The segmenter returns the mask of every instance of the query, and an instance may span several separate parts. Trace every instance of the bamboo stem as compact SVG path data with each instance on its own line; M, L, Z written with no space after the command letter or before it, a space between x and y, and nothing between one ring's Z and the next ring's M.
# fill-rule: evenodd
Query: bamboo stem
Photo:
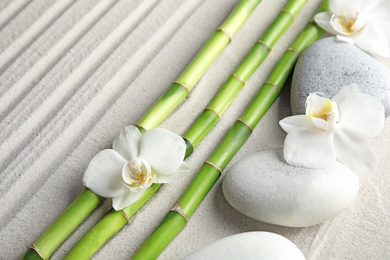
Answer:
M138 122L144 129L148 130L158 126L184 99L193 88L200 78L213 62L230 42L232 38L237 32L248 18L257 5L262 1L260 0L241 0L236 6L229 16L202 48L165 94L160 97L156 102L144 115Z
M89 216L93 210L97 207L100 202L100 198L98 196L88 189L84 189L82 193L74 200L55 222L45 231L25 254L21 259L49 259L52 254L59 246L85 218Z
M198 144L215 125L219 120L219 119L245 85L245 83L258 68L268 55L278 40L289 27L292 23L295 17L307 1L308 0L297 0L293 1L289 1L259 41L257 41L241 63L222 86L209 105L193 124L189 130L183 135L189 147L188 153Z
M146 190L139 200L132 204L132 206L120 211L116 211L112 209L90 230L87 233L72 249L65 257L64 259L89 259L97 251L112 237L124 227L128 222L129 218L135 214L157 191L160 188L161 184L154 184Z
M238 94L249 78L269 54L271 49L277 41L293 22L292 18L299 12L306 2L306 0L296 0L288 2L283 10L277 17L274 22L263 36L261 40L255 43L253 47L233 74L227 79L209 105L189 129L184 136L187 146L186 158L190 155L195 147L207 134L214 126ZM143 195L140 200L121 211L116 212L112 209L109 214L103 217L101 221L84 236L67 255L65 259L72 259L77 256L81 259L92 257L95 252L119 230L112 228L110 224L118 220L124 227L127 223L122 221L122 214L130 218L151 198L161 185L155 183L152 187L154 192L149 192ZM102 233L97 233L99 229ZM265 44L259 44L260 41ZM106 224L106 228L102 227ZM106 231L111 230L111 232Z
M200 78L230 42L232 38L242 26L249 17L261 0L241 0L236 6L224 22L216 31L197 54L177 79L170 87L154 104L137 123L137 126L143 131L156 127L180 104L193 88ZM76 228L98 205L99 197L86 189L41 236L34 244L34 250L28 249L22 259L30 259L40 255L43 259L48 259L59 246ZM160 185L154 185L150 190L155 192ZM85 200L86 194L93 198ZM145 203L144 199L145 195L139 200ZM129 210L132 215L136 212Z
M291 48L287 51L273 71L268 80L261 88L258 93L241 116L233 125L209 158L203 165L198 173L179 200L181 207L181 212L189 219L221 175L221 173L236 153L250 136L253 130L263 116L279 95L282 88L300 53L309 45L321 36L322 30L313 23L309 23L293 44ZM182 215L175 211L169 211L165 218L157 228L132 257L133 260L140 259L156 259L161 253L185 226L186 222Z

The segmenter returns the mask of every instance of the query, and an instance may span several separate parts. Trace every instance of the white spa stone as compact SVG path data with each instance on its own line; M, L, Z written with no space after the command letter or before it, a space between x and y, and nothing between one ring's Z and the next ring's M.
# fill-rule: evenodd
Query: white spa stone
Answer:
M291 87L291 109L293 114L305 114L305 102L309 93L320 92L324 94L327 98L331 98L340 90L344 87L353 83L357 84L361 92L375 97L382 102L385 108L386 117L390 115L390 71L384 64L369 54L352 44L339 41L334 37L328 37L320 40L308 47L300 57L294 70Z
M199 250L184 258L186 260L207 260L211 259L216 260L259 260L257 259L266 260L303 260L305 259L302 253L295 244L286 238L280 235L268 232L247 232L227 237L219 240Z
M272 224L294 227L304 227L319 224L336 216L351 205L359 191L359 181L357 176L347 167L336 161L326 169L310 169L291 166L284 161L282 149L274 149L260 152L238 162L229 169L223 180L222 186L224 195L228 202L237 210L248 217Z

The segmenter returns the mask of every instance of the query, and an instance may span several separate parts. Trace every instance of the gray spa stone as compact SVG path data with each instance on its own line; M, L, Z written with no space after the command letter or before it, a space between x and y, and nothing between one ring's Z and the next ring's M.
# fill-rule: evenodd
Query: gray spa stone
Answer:
M263 259L261 260L303 260L305 259L301 251L288 239L280 235L268 232L248 232L227 237L219 240L199 250L184 258L186 260L206 260L213 259L234 260L238 259L253 260Z
M327 98L331 98L342 88L353 83L357 84L361 92L375 97L382 102L385 108L386 117L390 115L390 70L383 64L372 56L362 50L355 45L339 41L334 37L328 37L320 40L309 46L299 59L295 68L292 80L291 93L291 109L293 114L305 114L305 102L309 93L320 92L324 94Z
M265 222L282 226L299 227L304 227L319 224L336 216L351 205L358 193L359 187L358 177L347 167L336 161L325 169L310 169L291 166L284 161L282 148L259 152L238 162L229 169L223 181L222 187L225 198L236 210L249 217Z

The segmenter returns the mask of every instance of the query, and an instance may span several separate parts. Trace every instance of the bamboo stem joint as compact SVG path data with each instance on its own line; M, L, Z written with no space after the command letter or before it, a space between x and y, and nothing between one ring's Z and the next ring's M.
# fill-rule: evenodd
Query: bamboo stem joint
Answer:
M232 41L233 37L232 33L231 33L228 31L222 28L218 28L217 31L219 31L225 34L230 40L230 43Z
M252 133L253 131L253 127L252 127L242 119L241 118L237 120L239 122L243 124L249 128Z
M245 84L246 84L244 80L241 79L238 75L233 73L232 75L231 73L231 76L239 81L245 86Z
M268 49L271 51L272 51L272 49L268 44L261 40L258 40L257 42L262 44Z
M291 51L295 52L298 56L300 56L300 52L297 50L291 47L290 48L289 47L287 51Z
M211 108L208 107L204 109L207 110L212 111L220 120L221 116L216 110L215 110Z
M213 163L209 161L205 161L205 164L207 164L218 170L220 172L220 176L222 173L222 169Z
M147 131L144 127L139 124L133 124L134 126L141 130L145 132ZM102 201L102 198L101 199Z
M180 203L180 201L177 201L173 207L173 208L169 210L172 211L176 212L182 216L186 221L187 223L189 219L185 214L182 209L182 207Z
M285 13L289 15L291 17L292 21L293 23L295 19L295 18L293 14L290 12L286 10L282 10L281 13Z
M177 84L181 86L186 89L186 90L188 93L189 94L190 93L190 89L189 88L186 84L178 82L179 81L175 81L172 83Z
M190 141L192 140L190 140L186 137L183 136L182 138L190 144L193 149L194 147L194 146L192 142Z
M128 223L130 222L130 217L128 216L124 210L121 210L122 213L124 218L125 218Z
M39 256L40 258L41 256L41 259L45 260L45 259L42 255L42 253L41 253L39 248L34 244L32 244L30 248L36 252Z
M280 87L276 84L269 81L265 81L267 82L264 82L264 86L266 84L271 85L275 87L280 94L281 88L282 87Z

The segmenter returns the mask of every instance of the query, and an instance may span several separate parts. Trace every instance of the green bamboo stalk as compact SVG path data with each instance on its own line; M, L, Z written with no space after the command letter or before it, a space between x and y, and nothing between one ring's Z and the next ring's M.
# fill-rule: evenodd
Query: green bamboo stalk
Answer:
M294 0L288 2L264 35L253 47L232 75L227 79L209 105L190 128L184 136L187 146L186 158L190 155L195 147L213 127L244 86L246 81L260 65L268 55L275 44L281 36L293 22L296 15L308 0ZM96 224L75 246L64 259L88 259L116 233L128 223L123 219L132 217L154 194L162 184L154 184L152 188L154 192L149 192L143 195L141 199L128 207L122 211L117 212L113 209Z
M212 63L220 54L225 47L230 43L231 39L237 32L248 18L257 5L262 1L260 0L241 0L229 16L194 58L188 66L171 86L169 90L150 108L138 122L144 129L148 130L158 126L185 98Z
M229 162L250 136L253 130L263 116L279 95L282 88L300 53L309 45L321 36L322 30L313 23L309 23L304 30L284 55L268 79L263 85L255 97L241 116L233 125L209 158L203 165L198 173L176 204L180 206L180 210L172 209L157 228L132 257L133 260L140 259L156 259L161 253L185 226L188 220L193 214L202 201L218 179Z
M22 258L22 259L39 260L44 259L48 259L52 254L60 245L73 231L80 223L79 219L84 219L96 208L100 201L99 195L98 196L88 189L85 189L62 214L38 239L33 245L31 249L30 247Z
M156 127L180 104L193 88L200 78L231 41L231 39L242 26L249 17L261 0L241 0L236 6L224 22L205 44L178 78L169 88L154 104L137 123L137 126L143 131ZM21 259L49 259L52 254L59 246L84 220L98 205L99 197L86 188L52 225L45 231L25 254ZM83 197L91 197L85 201ZM78 214L79 211L84 214Z
M225 82L208 106L193 124L189 130L183 136L187 144L187 154L191 153L193 149L206 135L215 125L226 110L244 86L246 82L254 72L261 64L268 55L278 40L293 22L295 17L307 1L308 0L290 0L276 18L261 39L257 41L245 58L238 67Z

